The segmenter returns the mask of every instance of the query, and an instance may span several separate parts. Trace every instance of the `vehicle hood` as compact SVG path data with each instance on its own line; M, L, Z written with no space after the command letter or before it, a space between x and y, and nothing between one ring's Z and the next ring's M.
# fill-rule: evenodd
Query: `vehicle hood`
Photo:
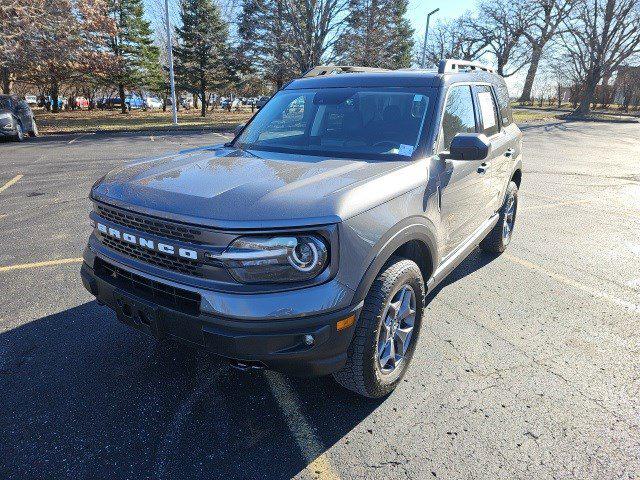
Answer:
M184 222L223 228L260 228L317 225L338 222L397 196L424 183L428 172L423 163L404 159L396 161L373 161L252 151L248 152L222 146L193 149L151 160L141 161L113 170L97 183L92 190L92 199L132 210Z

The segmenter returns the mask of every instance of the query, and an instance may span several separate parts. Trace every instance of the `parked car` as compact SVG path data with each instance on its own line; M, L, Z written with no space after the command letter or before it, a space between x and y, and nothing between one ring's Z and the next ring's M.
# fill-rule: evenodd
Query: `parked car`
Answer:
M341 385L365 397L385 397L401 382L415 351L426 313L425 297L478 246L496 255L505 250L513 237L522 171L522 133L514 123L505 80L482 65L458 60L442 61L437 72L362 70L358 73L329 74L341 70L359 71L357 67L318 67L281 89L228 143L192 149L114 170L95 183L90 194L94 206L90 218L93 226L81 269L83 285L127 325L161 338L179 338L223 356L239 368L269 368L304 376L332 374Z
M269 97L265 96L261 96L256 100L255 104L258 109L262 108L269 100Z
M146 107L152 109L159 109L163 107L163 101L156 97L146 97L145 99Z
M16 141L20 142L24 140L26 133L34 137L38 135L38 130L33 113L27 101L19 99L16 95L0 95L0 136L12 138Z
M89 107L89 100L82 96L77 96L79 97L75 97L75 102L76 108L84 109L88 109Z
M58 110L62 110L66 108L68 104L67 98L65 97L59 96L57 102L58 106ZM52 97L50 96L46 96L44 97L43 98L43 107L51 109L53 108L53 104L54 102Z
M25 95L25 101L31 106L35 106L38 104L38 100L36 95Z
M103 97L97 101L97 107L103 110L108 109L112 109L121 108L122 100L118 97Z

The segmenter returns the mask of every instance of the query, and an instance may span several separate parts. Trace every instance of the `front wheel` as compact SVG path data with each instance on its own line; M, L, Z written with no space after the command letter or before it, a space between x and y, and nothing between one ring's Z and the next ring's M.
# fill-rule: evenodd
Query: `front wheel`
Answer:
M373 398L383 397L393 391L404 375L410 362L418 340L424 308L424 281L419 267L411 260L394 257L388 261L376 278L365 299L363 309L358 320L352 341L348 349L346 366L334 374L335 380L346 388L366 397Z
M37 137L39 134L37 125L35 119L32 119L32 126L30 132L29 131L30 136L35 137Z
M480 247L483 251L493 253L503 253L511 240L513 231L515 224L518 202L518 188L515 182L510 181L508 186L503 204L499 212L499 219L495 226L481 242Z
M18 122L16 125L16 133L14 137L14 141L18 142L22 142L24 139L24 131L21 123Z

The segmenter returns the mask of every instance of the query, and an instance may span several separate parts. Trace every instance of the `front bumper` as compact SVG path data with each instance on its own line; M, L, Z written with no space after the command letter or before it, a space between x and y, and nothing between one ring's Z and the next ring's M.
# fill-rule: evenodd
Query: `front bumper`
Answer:
M329 374L342 368L345 364L347 349L352 337L355 324L339 332L335 326L338 321L359 313L360 305L324 314L294 318L257 320L223 317L204 312L186 313L144 298L99 274L85 261L80 269L84 287L101 302L114 310L119 320L132 327L159 338L175 339L203 347L216 354L245 364L268 368L299 376L317 376ZM312 335L314 339L313 345L307 345L304 340L306 335ZM245 295L246 302L251 304L251 295ZM304 297L304 289L298 292Z

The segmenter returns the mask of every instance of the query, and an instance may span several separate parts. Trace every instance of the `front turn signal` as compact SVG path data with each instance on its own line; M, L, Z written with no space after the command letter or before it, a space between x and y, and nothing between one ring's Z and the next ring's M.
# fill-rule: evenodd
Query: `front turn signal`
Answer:
M355 314L352 315L335 323L337 331L340 331L348 328L355 324Z

